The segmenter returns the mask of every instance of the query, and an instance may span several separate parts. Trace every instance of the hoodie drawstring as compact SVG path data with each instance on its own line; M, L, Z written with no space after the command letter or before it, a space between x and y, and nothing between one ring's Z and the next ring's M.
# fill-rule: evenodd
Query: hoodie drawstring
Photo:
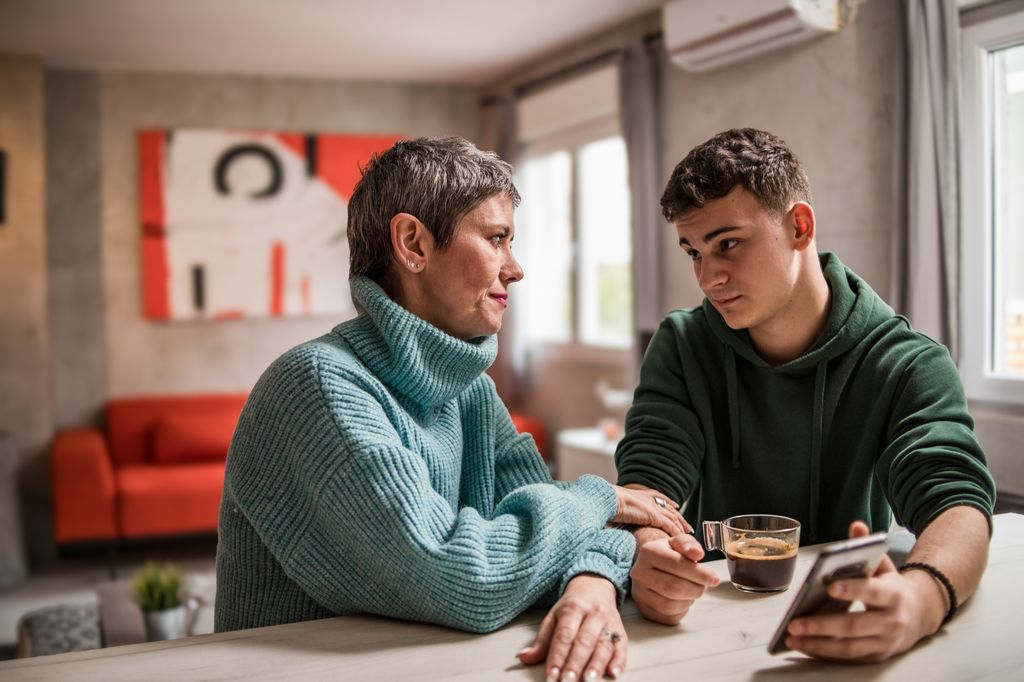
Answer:
M732 454L732 467L737 470L740 466L740 424L738 398L737 375L735 353L732 348L727 346L727 360L726 364L727 380L727 400L728 404Z
M816 521L819 513L820 499L820 473L822 452L825 390L827 374L827 360L823 360L817 367L813 400L812 419L811 458L809 476L809 492L810 504L808 520L808 541L815 542L817 537Z

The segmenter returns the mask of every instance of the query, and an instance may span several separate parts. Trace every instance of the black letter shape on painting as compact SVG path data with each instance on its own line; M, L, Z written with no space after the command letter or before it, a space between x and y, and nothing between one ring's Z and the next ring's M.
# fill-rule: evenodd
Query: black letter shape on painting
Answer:
M205 306L205 302L204 269L203 265L197 264L192 266L193 292L193 300L194 306L197 312L202 312Z
M259 192L254 192L251 196L255 199L270 197L279 191L282 183L282 170L280 162L271 150L261 145L255 144L241 144L232 147L225 151L218 160L215 168L214 175L215 184L219 193L226 196L230 191L226 180L228 166L239 157L245 155L255 155L266 161L271 170L271 181L267 188Z

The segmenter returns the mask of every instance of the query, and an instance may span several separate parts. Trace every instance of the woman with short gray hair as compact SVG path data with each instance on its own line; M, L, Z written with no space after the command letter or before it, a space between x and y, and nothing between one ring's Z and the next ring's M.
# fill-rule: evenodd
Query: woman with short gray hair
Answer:
M518 434L486 371L497 355L496 335L509 302L509 286L524 275L510 248L514 236L513 211L519 200L510 165L458 138L403 140L370 161L349 202L350 285L359 314L321 337L289 350L262 375L241 414L228 457L220 523L216 628L222 631L362 612L435 623L476 632L494 631L534 604L555 602L532 645L518 654L525 664L547 661L548 679L587 679L618 674L624 665L626 638L615 600L622 598L635 546L630 533L607 526L614 522L660 526L674 536L686 528L674 504L654 492L622 489L592 475L571 483L553 482L530 436Z

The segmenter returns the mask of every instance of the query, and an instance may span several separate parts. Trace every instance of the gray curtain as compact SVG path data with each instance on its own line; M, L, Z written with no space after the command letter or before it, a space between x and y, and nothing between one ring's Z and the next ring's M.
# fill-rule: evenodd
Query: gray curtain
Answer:
M958 359L959 215L958 95L959 91L959 18L955 0L903 0L904 53L898 69L896 95L897 124L896 129L895 216L892 271L892 302L897 311L906 315L916 329L947 345L954 359Z
M659 209L661 182L659 119L660 95L660 59L655 42L639 37L621 52L619 78L620 115L623 134L627 146L632 210L633 286L633 325L637 356L634 369L638 367L649 340L662 319L660 244L665 224Z

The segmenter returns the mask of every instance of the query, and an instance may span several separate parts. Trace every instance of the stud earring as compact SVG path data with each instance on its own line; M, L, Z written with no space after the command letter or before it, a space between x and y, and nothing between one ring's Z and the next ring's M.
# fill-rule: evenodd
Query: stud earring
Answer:
M407 263L410 269L414 270L418 270L420 265L412 260L408 260Z

